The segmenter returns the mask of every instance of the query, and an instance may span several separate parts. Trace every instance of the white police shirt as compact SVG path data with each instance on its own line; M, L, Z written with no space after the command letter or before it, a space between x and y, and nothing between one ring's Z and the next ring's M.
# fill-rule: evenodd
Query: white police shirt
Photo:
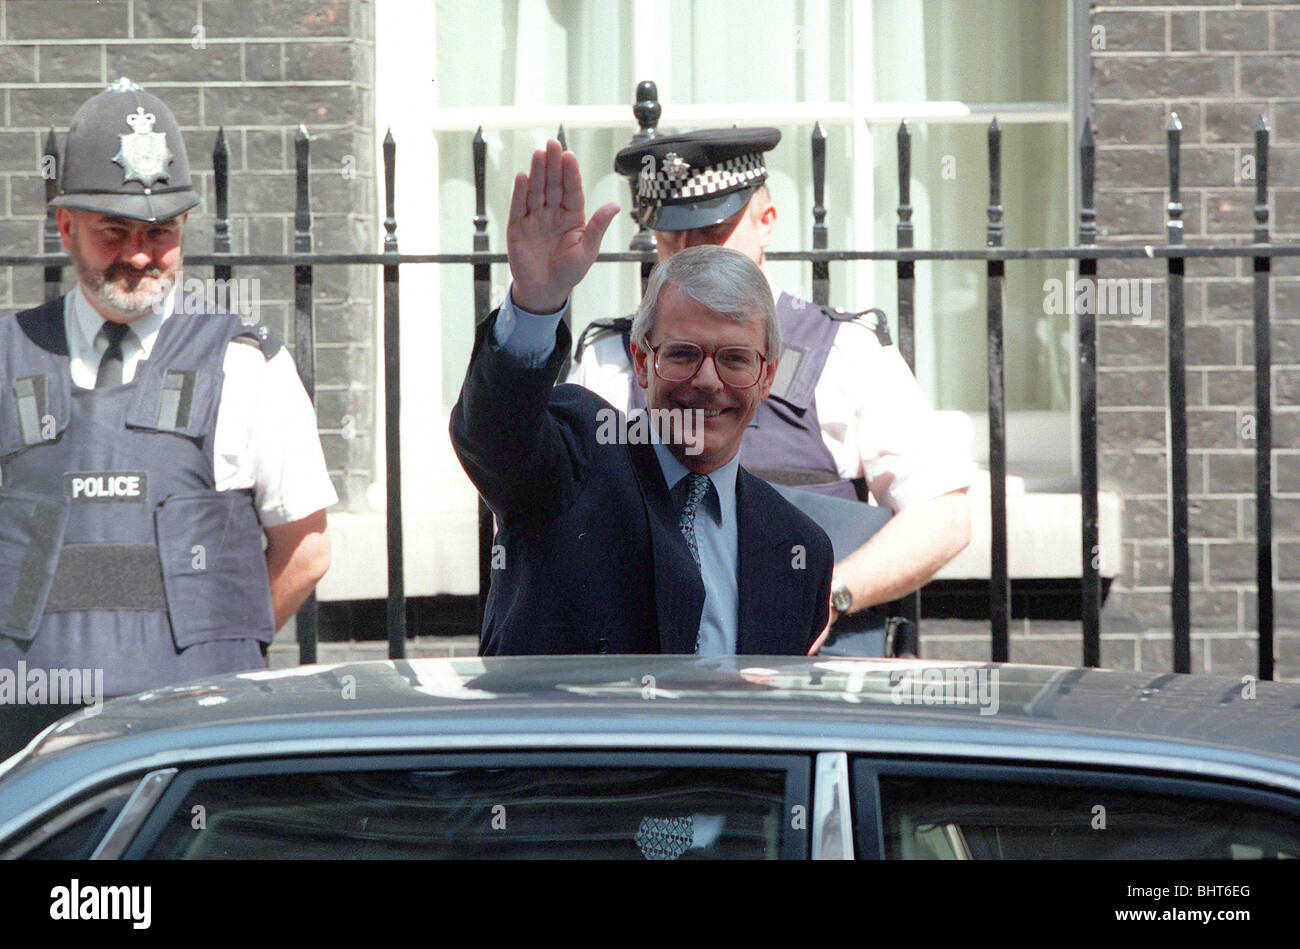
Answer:
M298 520L335 504L339 500L327 473L314 410L286 347L268 361L258 346L228 345L223 364L225 376L214 434L214 465L217 490L252 489L262 526L276 526ZM78 286L65 297L64 321L69 351L72 382L82 388L92 389L107 342L100 332L104 321ZM150 354L162 324L173 312L175 293L161 312L150 312L130 324L131 330L122 341L124 383L132 380L138 364Z
M917 503L972 485L976 471L969 454L944 433L936 413L895 346L882 346L873 330L861 323L844 323L838 329L829 356L814 391L822 435L843 479L865 478L873 498L897 512ZM620 336L608 332L587 345L566 381L585 386L626 411L635 378Z

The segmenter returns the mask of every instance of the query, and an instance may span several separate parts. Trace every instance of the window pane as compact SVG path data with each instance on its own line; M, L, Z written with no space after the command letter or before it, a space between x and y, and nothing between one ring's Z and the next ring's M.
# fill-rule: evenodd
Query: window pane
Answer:
M880 776L886 859L1231 859L1300 857L1300 822L1285 816L1240 804L1101 787L1077 787Z
M463 253L473 250L474 187L471 132L447 132L436 135L439 152L439 247L443 253ZM441 267L442 401L448 412L457 399L469 361L474 333L474 299L472 270L467 264ZM506 223L514 175L528 169L532 152L557 132L555 128L517 131L501 130L484 132L487 149L486 190L489 241L492 252L504 252ZM613 171L614 154L629 143L635 129L566 129L568 146L580 160L588 214L609 201L630 207L630 192L627 180ZM639 298L639 265L632 263L595 265L575 290L571 308L574 336L592 319L616 317L632 313ZM617 216L604 237L602 251L626 251L637 227L626 212ZM492 306L500 305L510 281L508 264L492 265Z
M85 860L89 858L110 828L139 782L135 779L108 790L101 792L63 810L60 814L43 820L40 827L0 858Z
M783 826L785 772L732 769L535 767L278 774L199 781L172 817L148 855L154 858L312 859L465 858L488 859L576 858L625 859L672 858L778 858ZM193 808L203 806L205 828L192 827Z
M565 0L561 3L538 0L438 0L436 12L437 91L439 104L451 107L615 104L627 102L635 84L631 62L631 0Z
M1068 4L1063 0L875 0L872 6L874 43L872 63L874 101L957 100L967 102L1065 101L1068 94Z
M979 260L917 263L915 309L918 380L939 409L987 410L987 265ZM918 124L912 128L912 197L915 247L942 249L978 248L985 245L988 201L987 128L974 125ZM1043 283L1052 278L1067 285L1067 261L1008 261L1005 270L1004 327L1007 410L1066 410L1070 409L1071 333L1069 307L1049 308ZM1028 123L1008 125L1002 129L1002 170L1003 244L1010 247L1068 246L1070 242L1069 145L1064 124ZM896 134L876 134L876 241L878 247L895 247L898 199ZM897 309L896 267L876 266L878 304L895 318Z
M853 62L849 6L846 0L814 0L798 3L773 3L769 0L671 0L667 8L670 67L663 76L638 77L656 79L662 100L671 103L848 101Z
M799 251L812 249L813 206L813 167L811 155L812 124L781 126L781 142L764 157L769 171L768 186L778 215L769 251ZM836 123L825 124L826 135L826 186L824 199L829 249L854 248L853 217L853 141L849 126ZM812 300L812 265L806 262L770 261L765 266L774 284L780 289L807 300ZM830 304L845 310L860 311L873 305L869 286L861 293L852 281L852 268L845 265L832 264Z

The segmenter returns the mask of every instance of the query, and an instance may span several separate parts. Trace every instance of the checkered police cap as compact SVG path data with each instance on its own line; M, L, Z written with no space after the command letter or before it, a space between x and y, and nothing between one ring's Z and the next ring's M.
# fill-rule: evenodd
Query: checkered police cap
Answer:
M781 133L775 128L710 129L653 139L626 147L616 155L615 170L626 176L635 177L639 220L655 230L683 230L711 226L734 215L745 206L756 187L768 177L763 154L777 144Z
M766 178L766 168L760 153L744 154L715 165L692 169L677 153L669 153L657 168L650 166L638 176L638 198L643 201L686 201L725 193L752 186Z
M161 100L124 77L84 103L73 118L66 137L61 164L57 167L58 192L49 204L54 207L75 208L150 222L171 220L200 203L192 183L185 146L175 116Z

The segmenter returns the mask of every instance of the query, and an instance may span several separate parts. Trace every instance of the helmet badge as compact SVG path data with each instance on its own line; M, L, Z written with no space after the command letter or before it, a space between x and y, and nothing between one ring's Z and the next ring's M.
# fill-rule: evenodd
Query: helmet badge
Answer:
M138 179L146 188L167 177L166 167L174 157L167 145L165 133L152 131L157 116L145 111L143 107L137 107L135 114L127 114L126 121L134 131L120 135L121 145L119 152L112 160L124 168L123 183Z
M664 157L664 172L669 181L682 181L689 177L691 170L691 165L675 152L668 152Z

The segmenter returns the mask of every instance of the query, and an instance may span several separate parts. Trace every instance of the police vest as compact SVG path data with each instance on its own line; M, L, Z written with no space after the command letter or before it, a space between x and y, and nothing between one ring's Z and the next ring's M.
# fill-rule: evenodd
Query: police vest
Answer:
M21 660L28 669L102 669L105 695L121 695L208 675L264 667L262 648L275 635L261 527L250 491L215 491L213 437L224 377L222 367L228 343L241 336L255 343L268 360L281 346L265 327L244 325L238 316L215 311L196 313L182 305L162 323L149 358L139 363L133 381L113 388L85 390L71 384L63 298L0 321L0 652L0 669L14 669Z

